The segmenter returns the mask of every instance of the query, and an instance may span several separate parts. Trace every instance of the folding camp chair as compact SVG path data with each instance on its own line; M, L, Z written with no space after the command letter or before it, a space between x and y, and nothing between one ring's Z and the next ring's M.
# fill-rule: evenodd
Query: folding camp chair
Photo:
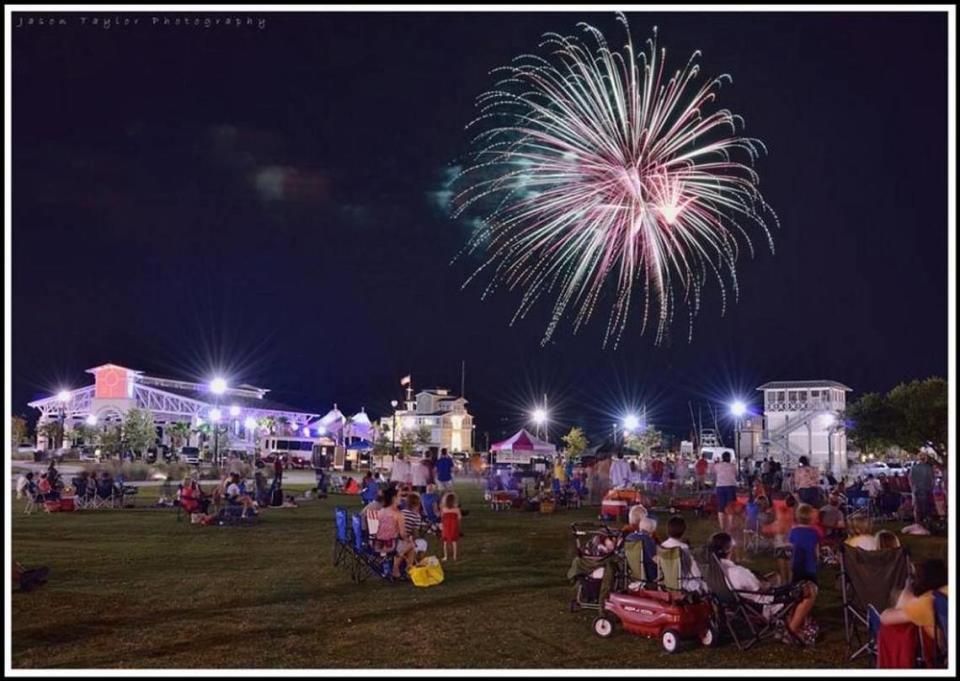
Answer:
M334 544L333 563L335 567L345 563L351 557L353 549L351 527L349 520L348 510L343 507L335 507L335 531Z
M948 651L949 647L948 630L948 597L938 590L933 593L934 603L934 624L936 647L936 652L935 665L941 667L946 667L948 663Z
M910 572L909 555L904 547L873 551L864 550L841 543L839 553L841 592L843 606L844 630L850 661L866 654L873 661L877 657L876 637L870 632L869 607L873 606L878 612L894 605L898 594L905 588Z
M619 572L629 584L633 584L639 582L643 588L649 588L654 586L658 579L657 569L652 560L657 551L655 543L651 537L637 533L632 533L624 538L623 543L624 569ZM627 584L620 584L622 589Z
M380 548L374 548L369 539L369 535L365 535L362 526L362 518L358 512L351 515L351 523L353 554L354 558L351 578L358 583L363 582L369 575L374 575L386 581L392 581L392 569L395 553L392 549Z
M746 651L762 640L779 633L795 637L786 625L803 596L803 584L796 583L761 591L738 590L733 588L718 557L712 553L704 568L703 577L711 594L718 631L727 630L740 650Z

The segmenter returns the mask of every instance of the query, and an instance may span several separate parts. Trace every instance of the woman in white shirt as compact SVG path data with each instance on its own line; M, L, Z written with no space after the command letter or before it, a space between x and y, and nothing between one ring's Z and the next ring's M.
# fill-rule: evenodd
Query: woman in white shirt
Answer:
M727 507L736 500L737 482L737 470L735 465L730 462L730 451L723 451L721 461L715 462L712 467L715 478L715 492L717 499L718 518L721 531L728 531L732 525L733 519L732 515L727 513Z
M425 458L411 461L410 466L410 477L409 481L417 492L421 493L425 492L429 472L427 467Z

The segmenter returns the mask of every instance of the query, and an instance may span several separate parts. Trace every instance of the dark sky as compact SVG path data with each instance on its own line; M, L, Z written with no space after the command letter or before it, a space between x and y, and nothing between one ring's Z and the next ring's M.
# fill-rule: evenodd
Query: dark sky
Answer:
M96 28L72 16L67 26L13 26L13 410L27 414L26 401L60 387L85 385L87 368L110 361L154 373L202 379L220 369L232 379L273 388L275 399L323 412L335 401L345 410L382 413L408 371L417 385L460 385L460 360L466 360L466 389L483 439L520 424L525 406L547 391L558 429L575 422L601 433L631 404L647 403L650 419L679 434L689 429L688 402L725 401L768 380L830 378L862 391L886 390L901 380L947 374L946 14L630 13L634 38L641 44L656 24L671 67L680 67L695 48L706 75L733 74L718 102L746 118L746 134L763 139L770 152L757 163L764 195L780 216L775 255L762 248L739 264L741 296L722 318L715 286L696 321L692 343L682 315L669 342L656 348L635 313L618 349L602 349L603 317L575 336L565 325L546 348L540 347L548 306L509 327L518 296L505 291L481 302L481 285L460 289L476 261L452 261L469 233L438 210L432 195L441 185L444 168L466 151L475 97L493 83L487 71L535 48L543 31L574 32L576 21L590 21L619 46L623 35L612 14L556 13L229 14L267 18L265 28L163 27L142 13L139 27Z

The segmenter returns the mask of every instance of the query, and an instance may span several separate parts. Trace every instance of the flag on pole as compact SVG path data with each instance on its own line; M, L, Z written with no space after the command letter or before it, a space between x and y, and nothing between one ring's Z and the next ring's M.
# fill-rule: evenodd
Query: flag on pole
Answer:
M400 382L401 386L405 386L410 384L412 380L410 375L406 375L408 376L403 377Z

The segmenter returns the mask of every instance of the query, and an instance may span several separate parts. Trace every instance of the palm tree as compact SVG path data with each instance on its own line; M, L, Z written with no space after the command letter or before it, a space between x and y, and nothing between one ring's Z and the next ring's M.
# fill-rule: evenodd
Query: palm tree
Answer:
M169 425L166 429L166 431L174 447L174 453L179 453L179 450L188 442L193 429L188 422L176 422Z

